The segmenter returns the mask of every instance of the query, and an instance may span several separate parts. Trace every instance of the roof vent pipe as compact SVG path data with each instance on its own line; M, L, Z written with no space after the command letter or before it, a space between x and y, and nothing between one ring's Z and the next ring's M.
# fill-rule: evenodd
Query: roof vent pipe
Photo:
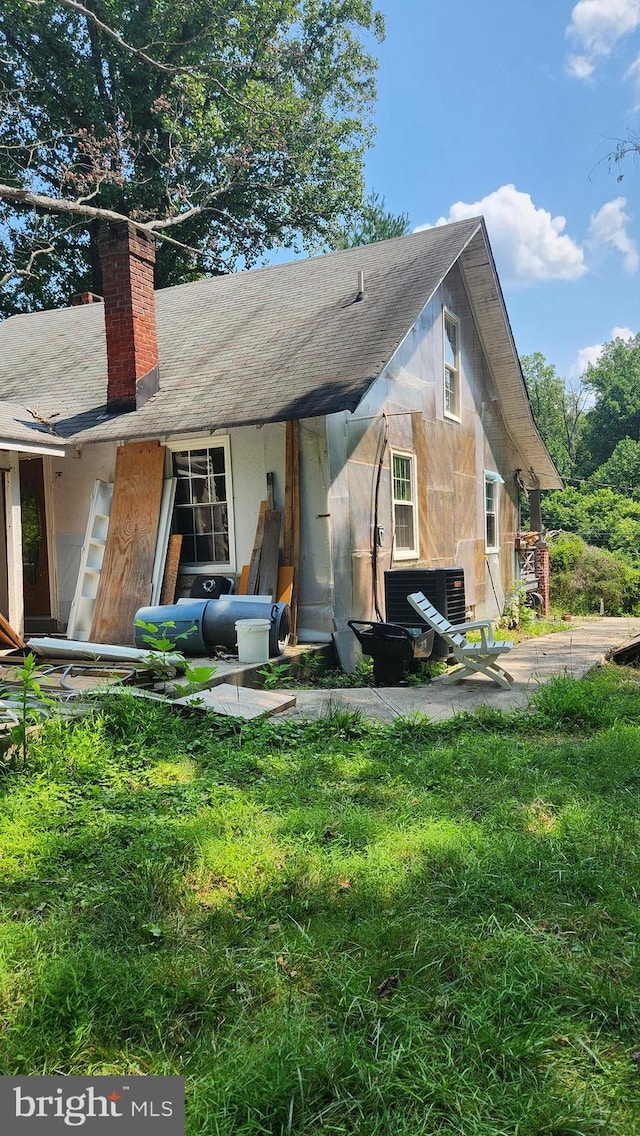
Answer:
M364 284L364 272L359 270L358 275L358 292L354 302L361 302L365 299Z

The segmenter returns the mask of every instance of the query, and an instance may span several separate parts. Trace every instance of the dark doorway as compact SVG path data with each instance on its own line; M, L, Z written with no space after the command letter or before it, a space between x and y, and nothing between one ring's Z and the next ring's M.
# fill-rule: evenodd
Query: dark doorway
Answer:
M51 628L51 605L43 466L42 457L20 460L20 477L22 533L23 579L25 622L25 631L45 631Z

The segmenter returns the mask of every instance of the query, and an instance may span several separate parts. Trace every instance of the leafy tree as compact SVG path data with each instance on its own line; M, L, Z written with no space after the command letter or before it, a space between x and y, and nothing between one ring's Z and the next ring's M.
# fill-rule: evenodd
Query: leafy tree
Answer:
M384 198L373 191L367 198L361 212L351 223L339 226L331 238L331 244L336 249L341 249L360 246L405 235L410 231L409 215L404 213L396 215L386 209Z
M540 351L520 359L536 424L561 476L568 477L574 472L576 457L581 431L583 427L586 396L583 387L569 388L557 373L555 366L549 363Z
M13 0L0 7L0 249L4 262L4 312L60 303L76 290L99 288L94 221L118 214L155 233L159 240L156 285L160 287L203 274L223 272L254 263L266 250L278 247L321 247L340 216L349 220L362 204L364 151L371 138L370 114L375 94L375 60L365 46L365 36L383 37L383 22L370 0L174 0Z
M606 487L594 489L585 484L581 487L568 487L563 490L545 495L544 515L546 526L550 529L575 534L594 546L618 551L628 563L640 564L640 502Z
M626 498L640 499L640 441L629 437L624 437L618 442L609 459L595 470L589 483L595 487L609 487Z
M640 441L640 335L636 335L634 339L626 341L619 338L606 345L597 364L588 368L584 382L595 397L595 404L587 413L580 447L579 462L584 474L590 474L610 458L619 442L624 438Z

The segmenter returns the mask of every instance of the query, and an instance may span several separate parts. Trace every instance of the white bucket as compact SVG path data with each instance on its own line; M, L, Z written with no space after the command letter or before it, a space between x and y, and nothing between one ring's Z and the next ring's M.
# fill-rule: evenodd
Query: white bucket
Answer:
M269 619L248 619L236 621L235 624L239 661L243 663L265 663L269 661L269 635L271 624Z

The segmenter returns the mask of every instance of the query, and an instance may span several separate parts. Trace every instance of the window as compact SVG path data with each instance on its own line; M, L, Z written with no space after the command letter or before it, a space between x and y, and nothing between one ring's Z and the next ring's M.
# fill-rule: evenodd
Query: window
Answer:
M444 410L445 416L460 419L460 377L459 354L459 321L445 309L443 317L444 327Z
M417 523L416 516L416 493L415 456L411 454L392 452L392 463L394 528L394 558L399 559L406 559L418 556Z
M187 570L211 571L217 568L235 569L229 444L226 438L221 444L203 446L197 445L172 452L173 476L177 478L177 482L173 521L173 532L183 535L181 567Z
M503 483L503 478L496 472L485 469L485 508L486 530L486 550L498 551L499 547L498 513L499 501L499 485Z

